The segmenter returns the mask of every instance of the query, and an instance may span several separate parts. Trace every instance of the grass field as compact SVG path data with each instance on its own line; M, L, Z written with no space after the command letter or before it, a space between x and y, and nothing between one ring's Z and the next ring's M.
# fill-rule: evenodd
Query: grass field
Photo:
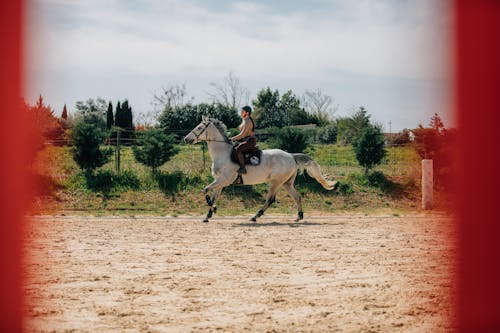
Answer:
M108 214L167 215L174 216L204 214L207 208L201 190L211 181L210 168L211 161L208 152L204 153L200 145L190 146L180 145L180 152L160 168L160 177L153 177L149 169L135 161L130 147L122 147L120 178L114 175L115 163L114 158L99 170L99 174L107 173L113 183L104 189L91 185L72 159L69 147L48 146L39 153L33 165L33 172L42 185L34 203L34 212L51 212L68 211L97 214ZM418 209L420 205L420 162L418 156L411 147L389 147L383 163L374 169L375 174L368 178L363 175L363 169L358 165L351 147L332 145L314 145L305 152L313 157L321 166L328 178L340 181L339 189L332 191L326 191L306 175L297 177L296 187L302 196L305 212L318 211L329 212L356 211L360 212L387 211L395 213ZM221 215L235 215L255 213L263 203L267 189L267 184L253 186L233 186L225 189L218 205ZM295 214L296 209L294 201L284 192L280 190L277 197L277 202L270 208L269 213L286 213Z

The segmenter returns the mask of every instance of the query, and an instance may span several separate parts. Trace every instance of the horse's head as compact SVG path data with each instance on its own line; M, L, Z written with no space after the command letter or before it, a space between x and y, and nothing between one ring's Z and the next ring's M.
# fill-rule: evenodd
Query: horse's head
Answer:
M207 116L203 116L201 123L196 126L189 134L184 137L184 142L189 144L193 144L197 143L201 141L222 141L227 142L228 140L224 133L225 125L219 121L215 119L210 118Z
M207 139L208 138L208 134L207 130L210 125L210 121L209 117L203 116L202 118L202 122L196 126L193 130L184 137L184 142L188 144L194 144Z

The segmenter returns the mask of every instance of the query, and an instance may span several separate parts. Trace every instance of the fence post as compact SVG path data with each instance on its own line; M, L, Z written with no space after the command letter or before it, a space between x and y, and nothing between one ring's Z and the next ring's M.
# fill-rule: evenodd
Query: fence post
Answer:
M203 143L201 144L202 148L202 153L203 167L203 171L205 171L206 167L206 157L205 153L206 149L205 147L205 143Z
M433 208L433 160L429 159L423 159L422 162L422 209L429 210Z
M120 128L117 128L117 136L115 154L115 165L116 173L119 174L120 174L120 160L121 156L120 147Z

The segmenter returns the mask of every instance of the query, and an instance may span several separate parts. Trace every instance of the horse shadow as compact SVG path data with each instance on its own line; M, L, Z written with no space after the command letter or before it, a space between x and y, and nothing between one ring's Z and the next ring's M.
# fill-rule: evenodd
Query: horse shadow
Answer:
M305 221L301 222L278 222L274 221L272 222L267 222L263 223L257 222L233 223L232 227L289 227L294 228L312 226L324 225L328 223L310 222Z
M243 201L245 208L250 208L255 207L263 203L264 197L261 191L253 186L240 186L236 185L236 186L232 185L224 188L223 190L226 195L233 197L240 197Z

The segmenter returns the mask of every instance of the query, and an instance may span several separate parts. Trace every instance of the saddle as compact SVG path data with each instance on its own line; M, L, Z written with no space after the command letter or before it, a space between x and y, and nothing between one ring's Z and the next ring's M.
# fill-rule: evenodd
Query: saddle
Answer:
M248 165L259 165L261 161L261 158L262 150L260 150L258 146L255 146L254 148L243 153L245 160L245 164ZM238 161L235 148L233 146L233 150L231 154L231 159L235 164L239 164Z

